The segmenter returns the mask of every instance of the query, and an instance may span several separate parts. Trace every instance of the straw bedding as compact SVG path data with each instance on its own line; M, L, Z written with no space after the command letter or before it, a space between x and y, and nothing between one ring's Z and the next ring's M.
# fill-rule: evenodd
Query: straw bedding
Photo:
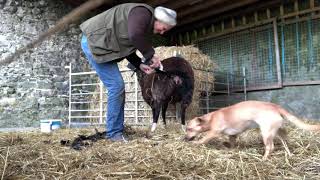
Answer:
M320 179L320 169L319 134L306 132L288 127L288 147L294 155L289 158L279 140L275 140L275 149L268 161L262 161L263 145L258 130L252 130L245 133L238 139L238 147L231 149L223 145L227 138L221 138L206 145L196 146L191 143L182 141L184 134L179 129L179 124L170 123L167 131L159 127L152 139L145 139L145 128L139 127L126 127L126 132L132 140L128 144L118 143L113 143L103 139L93 143L81 151L77 151L65 146L61 146L60 139L74 139L79 134L91 135L95 133L94 128L82 129L61 129L50 134L42 134L38 132L18 133L0 133L0 173L1 179Z

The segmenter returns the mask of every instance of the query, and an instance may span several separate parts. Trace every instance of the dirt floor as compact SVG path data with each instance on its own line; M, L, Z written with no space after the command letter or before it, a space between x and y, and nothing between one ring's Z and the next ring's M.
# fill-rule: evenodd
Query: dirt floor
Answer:
M320 179L320 135L288 127L288 145L290 150L294 155L289 157L279 140L275 140L275 150L267 161L262 161L263 147L262 140L257 130L250 130L239 137L237 147L231 149L225 146L226 138L221 138L213 141L208 145L197 145L183 141L184 134L178 124L171 123L167 129L159 126L154 136L150 139L146 138L146 128L138 127L126 127L126 131L132 141L128 143L113 143L105 139L101 139L95 142L87 141L83 150L75 150L61 144L61 140L74 140L79 134L86 135L95 134L94 127L83 129L60 129L49 134L37 132L11 133L0 133L0 173L1 179ZM103 127L98 130L103 131Z

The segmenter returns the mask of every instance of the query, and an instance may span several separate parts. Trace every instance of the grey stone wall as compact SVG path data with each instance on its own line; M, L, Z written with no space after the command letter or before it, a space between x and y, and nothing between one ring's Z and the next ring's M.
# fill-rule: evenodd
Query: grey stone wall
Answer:
M22 55L9 65L0 67L0 128L35 127L39 127L39 120L44 119L57 118L66 120L68 112L68 69L63 68L71 62L74 68L73 71L79 71L87 63L82 56L79 42L81 33L77 25L73 25L70 29L57 34L39 45L38 47L33 49ZM1 18L0 25L0 58L2 59L12 53L15 49L24 45L38 37L38 35L54 25L60 18L70 12L71 8L59 0L0 0L0 14Z
M297 86L287 87L280 89L275 90L263 91L252 92L248 93L248 100L261 100L271 102L278 104L282 106L295 115L299 117L308 119L313 120L320 120L320 112L319 108L320 104L320 85L315 85L311 86Z

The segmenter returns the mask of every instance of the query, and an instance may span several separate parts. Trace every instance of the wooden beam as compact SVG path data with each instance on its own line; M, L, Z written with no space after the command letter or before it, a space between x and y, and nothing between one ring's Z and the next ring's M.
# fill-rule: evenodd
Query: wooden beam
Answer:
M248 6L237 11L231 11L227 13L220 13L219 16L214 17L216 18L206 18L200 21L194 21L183 25L178 24L181 22L178 22L177 28L176 26L171 33L176 33L181 32L200 27L209 25L227 18L230 18L236 16L242 16L243 24L247 24L247 20L245 16L245 14L254 12L253 11L253 10L266 8L267 7L278 5L281 3L281 0L272 0L268 1L260 1L257 3L255 3L250 6Z
M290 18L294 16L300 16L311 13L311 14L317 12L319 12L320 11L320 7L316 7L312 9L307 9L302 11L294 12L290 13L280 17L283 20L287 18ZM298 18L299 21L303 19L305 19L305 17L302 17ZM318 17L318 15L315 15L311 18L315 17ZM285 21L288 22L290 22L290 20ZM308 16L307 18L309 18Z
M236 27L232 29L228 29L222 32L214 33L208 35L204 37L197 39L197 41L203 41L205 40L214 38L219 37L224 35L241 31L251 29L249 28L254 28L258 26L270 24L272 23L274 19L271 19L267 20L261 21L255 24L249 24L242 26ZM261 30L263 30L267 27L261 27Z
M163 4L164 7L166 7L177 10L183 7L192 5L192 3L197 3L199 1L205 1L203 0L183 0L185 1L181 0L174 0L176 1L170 0L172 1L168 1L168 2Z
M190 7L191 8L181 10L178 15L179 17L183 17L191 14L195 12L198 12L204 9L208 9L208 8L222 3L226 1L227 0L210 0L208 1L203 1L200 3L198 3ZM174 2L178 2L180 1L176 1Z
M209 9L206 11L202 11L198 13L200 14L193 14L188 17L190 18L185 18L177 25L180 26L202 19L218 14L224 12L250 4L259 1L257 0L245 0L243 1L238 1L227 6L223 8L212 10L213 9ZM211 8L213 7L208 7Z
M170 0L146 0L145 3L149 5L154 7L157 6L161 5L169 1Z

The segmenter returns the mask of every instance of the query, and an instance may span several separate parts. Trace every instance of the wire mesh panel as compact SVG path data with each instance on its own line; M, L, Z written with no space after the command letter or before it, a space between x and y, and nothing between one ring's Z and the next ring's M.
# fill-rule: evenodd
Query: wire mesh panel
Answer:
M311 18L301 21L297 21L289 23L281 23L279 29L281 49L281 61L282 75L284 84L306 84L314 82L319 82L320 78L320 19L312 19Z
M232 74L237 74L242 71L243 67L247 70L248 89L255 90L253 89L269 88L278 86L278 76L277 65L275 55L274 29L272 22L261 26L240 31L225 35L197 42L198 47L206 54L208 54L217 64L219 68L219 71L223 71Z
M231 74L227 72L213 71L208 71L208 76L214 77L214 81L213 86L205 81L204 83L205 87L205 91L197 92L195 93L200 93L199 100L199 116L219 109L239 102L246 100L246 90L245 92L246 85L246 81L245 77L241 74Z

